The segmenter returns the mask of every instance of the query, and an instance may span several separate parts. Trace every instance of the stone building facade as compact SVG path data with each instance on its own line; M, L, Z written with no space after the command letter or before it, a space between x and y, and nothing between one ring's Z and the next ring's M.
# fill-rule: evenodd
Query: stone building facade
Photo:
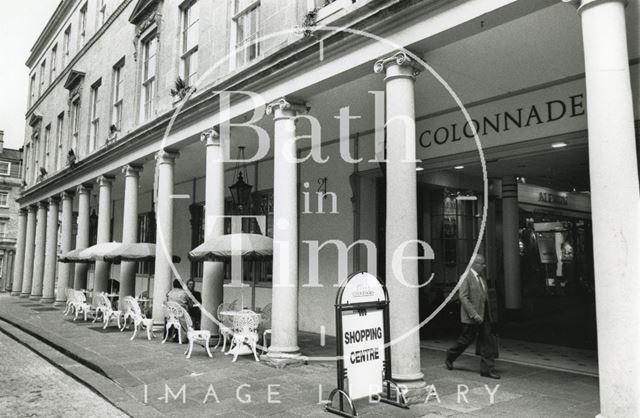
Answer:
M4 132L0 130L0 260L0 291L10 291L13 266L18 228L18 213L21 207L17 202L22 189L21 163L22 165L21 151L4 147Z

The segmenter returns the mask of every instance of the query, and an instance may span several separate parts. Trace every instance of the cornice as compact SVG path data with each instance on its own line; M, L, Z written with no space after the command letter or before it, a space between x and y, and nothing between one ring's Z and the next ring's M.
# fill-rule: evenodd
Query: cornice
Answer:
M42 52L49 44L51 35L59 28L60 23L64 21L64 18L77 0L64 0L60 2L39 36L30 50L30 54L25 64L30 69L40 56Z
M116 10L109 16L107 20L91 37L81 49L75 53L75 54L53 81L49 84L45 90L30 106L27 110L25 117L27 119L51 92L66 77L69 72L73 70L76 64L107 30L133 0L123 0ZM27 66L31 69L34 62Z

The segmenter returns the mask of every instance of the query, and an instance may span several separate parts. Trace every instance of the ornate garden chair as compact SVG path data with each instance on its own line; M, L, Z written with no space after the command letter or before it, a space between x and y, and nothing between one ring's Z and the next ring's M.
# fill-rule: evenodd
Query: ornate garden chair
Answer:
M145 327L148 340L155 336L152 327L153 323L152 319L146 318L144 314L142 313L140 308L136 299L130 296L126 296L124 299L124 317L123 326L120 331L123 331L127 325L127 319L130 318L133 320L134 328L134 332L130 340L133 340L136 336L138 331L141 326Z
M107 310L111 308L110 302L103 292L101 292L94 295L92 302L94 317L93 323L97 322L100 312L104 318L102 319L104 322L105 315Z
M190 359L194 343L202 344L204 347L209 357L213 357L209 347L211 335L209 330L194 330L192 320L188 312L180 305L174 302L165 302L167 307L172 310L178 311L179 313L176 317L183 320L187 329L187 337L189 346L185 352L186 357Z
M101 305L104 307L103 312L103 320L104 324L103 329L106 329L112 319L115 319L119 330L120 326L120 319L122 316L122 311L118 310L114 310L111 301L104 293L99 296L102 298Z
M260 315L250 310L242 310L233 316L233 337L230 350L226 354L230 353L234 354L233 362L235 362L242 349L242 345L248 345L254 355L255 361L259 361L256 350L257 343L259 338L257 330L261 320Z
M84 292L78 290L74 290L74 295L72 305L74 312L75 310L74 322L82 312L85 321L87 320L87 316L91 311L91 305L86 302L86 297Z
M236 301L229 304L222 303L218 306L216 314L216 318L218 319L219 330L220 336L214 349L218 347L222 339L223 343L223 346L221 350L223 352L225 351L227 340L231 340L233 336L232 327L232 319L225 315L221 315L221 312L228 311L234 311Z
M177 302L168 301L163 303L163 307L164 313L166 319L165 330L165 337L161 344L165 343L169 336L171 328L175 328L178 335L179 344L182 344L182 332L181 319L186 322L185 314L186 312Z

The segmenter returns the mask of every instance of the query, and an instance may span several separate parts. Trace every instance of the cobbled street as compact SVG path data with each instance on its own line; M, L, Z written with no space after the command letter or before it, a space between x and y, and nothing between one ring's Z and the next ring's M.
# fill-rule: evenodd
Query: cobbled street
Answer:
M96 416L125 417L126 415L87 388L52 365L22 345L13 340L4 334L0 333L0 394L0 417L89 417Z

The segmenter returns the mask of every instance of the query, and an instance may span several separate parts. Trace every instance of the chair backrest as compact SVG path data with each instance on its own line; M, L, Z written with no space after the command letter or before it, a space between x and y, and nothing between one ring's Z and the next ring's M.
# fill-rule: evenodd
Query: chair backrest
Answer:
M242 334L251 333L257 333L257 330L260 323L260 315L250 310L240 310L237 314L233 316L233 328L234 332Z
M163 302L163 307L165 311L165 316L172 318L179 321L183 320L188 328L193 328L193 322L187 310L179 304L175 302L171 301Z
M74 294L73 299L74 297L75 302L79 303L86 302L86 298L85 293L79 290L74 290Z
M136 299L130 296L125 296L124 301L125 311L129 311L135 315L143 316L140 308L138 303Z
M219 314L223 311L227 311L230 310L229 305L230 304L222 303L218 306L218 307L216 311L216 318L220 321L222 322L225 319Z
M263 308L261 315L262 315L262 323L261 325L266 329L270 328L271 326L272 306L271 302Z

